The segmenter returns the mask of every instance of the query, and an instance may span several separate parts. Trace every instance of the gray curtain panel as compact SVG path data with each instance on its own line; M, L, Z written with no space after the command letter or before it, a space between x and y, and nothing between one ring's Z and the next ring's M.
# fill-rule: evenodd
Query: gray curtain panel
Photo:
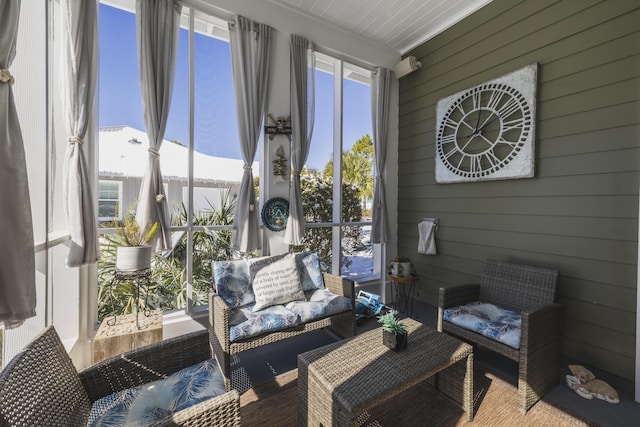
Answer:
M315 87L314 83L315 61L313 44L301 36L291 35L291 48L290 79L291 83L290 94L291 121L292 129L291 157L293 172L293 181L290 189L289 216L285 232L284 242L290 245L301 245L303 240L305 229L305 221L300 180L300 174L308 157L313 130L315 110Z
M384 174L386 159L387 133L390 99L391 71L385 68L380 67L374 72L373 81L371 86L372 118L372 125L375 159L375 171L374 194L372 208L372 222L371 239L372 243L385 243L388 239L388 221L385 190L384 185Z
M242 16L237 16L234 22L229 23L230 37L230 44L240 143L244 164L244 169L234 217L234 228L232 234L232 247L242 253L249 253L261 248L259 229L259 210L257 205L251 166L254 160L264 118L268 84L271 43L271 27L254 22Z
M97 222L94 207L94 199L92 194L86 161L83 147L93 145L93 138L87 135L89 118L93 110L97 75L97 5L95 0L61 0L62 26L62 50L60 88L63 110L63 121L69 137L63 167L63 192L64 210L71 241L71 245L67 259L67 266L74 267L95 262L98 258Z
M19 80L19 76L12 76L9 69L15 57L20 7L20 0L0 0L0 180L3 184L3 201L0 205L0 269L0 325L10 328L19 326L26 319L35 315L36 300L35 277L35 259L33 231L25 155L22 135L13 96L12 85ZM20 84L29 85L28 80Z
M156 0L152 1L136 1L136 21L138 54L142 103L145 126L149 142L149 153L148 166L141 185L136 213L139 224L143 227L157 222L159 226L155 248L157 252L171 247L170 214L167 198L164 192L162 175L160 165L160 150L164 136L171 103L177 55L180 17L182 6L172 0Z

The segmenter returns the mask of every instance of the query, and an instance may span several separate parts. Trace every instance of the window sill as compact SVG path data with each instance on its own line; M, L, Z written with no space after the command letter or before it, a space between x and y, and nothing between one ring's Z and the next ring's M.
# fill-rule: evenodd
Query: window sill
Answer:
M197 308L190 314L185 313L182 311L170 312L163 314L163 339L167 339L173 337L208 328L208 310L204 305L202 309Z
M375 274L373 275L362 276L351 278L348 279L355 281L356 285L362 286L366 286L380 283L381 279L380 275Z

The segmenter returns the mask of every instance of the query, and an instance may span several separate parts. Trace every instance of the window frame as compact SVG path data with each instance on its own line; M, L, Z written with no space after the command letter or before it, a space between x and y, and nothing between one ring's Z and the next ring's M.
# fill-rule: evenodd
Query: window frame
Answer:
M98 210L97 209L98 217L98 221L112 221L116 220L121 221L123 220L123 211L122 207L123 199L123 182L118 180L99 179L98 182L97 198ZM100 197L101 193L101 186L105 184L117 184L117 192L118 194L116 199L105 199ZM100 216L100 202L111 202L115 200L116 204L116 215L108 217Z
M194 305L192 295L193 285L194 233L201 231L214 232L233 229L232 225L194 225L194 188L197 184L194 180L194 159L195 93L195 79L194 38L196 33L204 33L208 36L229 42L228 30L226 28L227 21L214 15L214 12L199 6L193 6L185 1L181 18L181 28L187 30L188 43L189 109L187 118L189 133L187 141L189 150L187 183L185 187L187 196L184 200L187 211L187 220L183 225L170 227L172 232L187 233L185 273L186 293L186 306L176 311L165 311L163 315L172 317L184 315L188 316L204 311L208 308L206 304ZM316 51L316 70L320 66L322 71L329 71L325 66L330 65L330 72L334 75L333 142L334 164L334 193L333 220L329 223L307 223L306 227L331 227L333 239L332 248L331 272L335 274L344 274L341 268L343 255L341 251L342 235L345 227L354 227L371 226L373 221L344 222L341 217L342 195L342 180L343 112L343 80L347 78L371 85L372 70L368 69L322 51ZM383 272L381 261L381 245L373 244L372 273L351 277L359 283L380 280ZM134 3L130 0L100 0L100 3L130 11L133 11L125 5ZM258 160L261 166L260 172L264 172L264 150L258 150ZM100 228L99 233L113 233L113 229ZM369 76L358 78L358 73L366 72ZM212 19L211 23L203 23L203 17ZM265 179L260 179L261 185L265 183Z
M227 21L214 15L209 11L190 5L185 1L180 18L180 30L186 30L187 44L187 66L189 79L188 86L188 110L186 116L189 128L187 141L188 147L188 161L185 167L187 171L187 180L182 192L186 192L187 196L184 202L187 212L187 220L185 224L171 227L172 234L183 233L187 234L185 265L184 269L185 277L186 303L184 307L176 310L163 310L163 317L170 322L184 320L186 316L190 318L205 315L208 309L208 304L195 305L193 301L193 267L194 233L203 231L210 233L232 230L233 225L194 225L194 189L197 185L197 177L194 177L195 117L195 76L194 35L198 33L220 40L229 42L229 33L226 27ZM100 4L117 8L135 14L135 0L99 0ZM99 227L98 231L99 235L115 233L115 228ZM165 194L169 194L167 181L163 183L165 190ZM93 302L96 306L98 301Z
M327 72L333 75L333 144L332 149L333 159L333 202L332 223L314 223L306 222L304 226L308 228L323 227L332 227L332 264L330 269L331 273L339 275L344 274L342 268L343 256L342 251L343 229L347 227L353 227L372 226L372 221L347 222L342 220L342 208L343 204L342 189L342 160L344 136L344 80L348 78L370 86L373 73L372 71L320 50L315 51L316 71ZM380 260L383 248L381 244L372 244L372 265L373 271L369 274L349 277L353 280L360 283L381 280L383 271ZM369 74L368 80L363 74L366 70ZM375 176L375 167L372 172Z

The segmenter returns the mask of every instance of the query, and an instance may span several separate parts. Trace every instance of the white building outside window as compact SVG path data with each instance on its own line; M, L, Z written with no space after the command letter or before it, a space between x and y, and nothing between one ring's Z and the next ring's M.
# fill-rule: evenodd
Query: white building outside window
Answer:
M118 181L110 181L100 180L98 186L98 217L99 221L105 221L122 220L122 182Z

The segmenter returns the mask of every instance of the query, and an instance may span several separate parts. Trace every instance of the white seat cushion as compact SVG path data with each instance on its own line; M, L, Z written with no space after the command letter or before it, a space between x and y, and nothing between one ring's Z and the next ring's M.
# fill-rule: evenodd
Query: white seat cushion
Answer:
M230 313L230 342L235 342L239 340L256 336L264 333L278 331L290 327L298 325L299 323L297 314L287 309L282 305L271 306L258 311L253 311L254 304L232 310Z
M106 396L94 402L90 413L88 425L92 427L135 426L145 426L169 416L174 413L210 399L225 392L224 380L219 370L215 359L210 359L183 369L165 378Z
M471 330L516 349L520 348L521 314L515 311L507 310L489 303L476 302L472 302L465 305L450 308L444 310L443 319L449 322L466 329Z
M328 289L318 289L309 293L309 301L293 301L287 304L286 308L290 310L300 317L300 323L304 323L332 315L351 310L351 301L349 298L331 293Z

